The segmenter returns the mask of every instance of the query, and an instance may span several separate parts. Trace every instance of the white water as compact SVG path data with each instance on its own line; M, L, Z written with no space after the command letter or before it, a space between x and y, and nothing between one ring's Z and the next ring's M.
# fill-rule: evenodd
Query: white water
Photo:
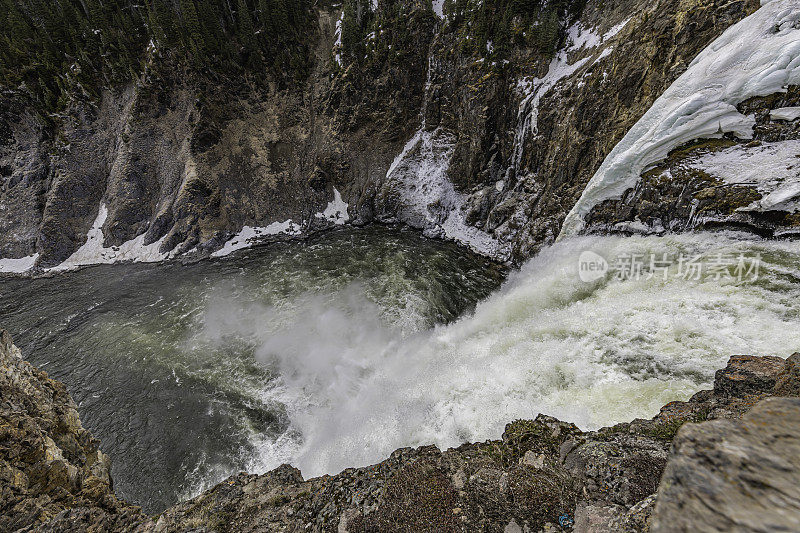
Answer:
M721 368L731 355L745 353L786 356L800 349L800 319L797 303L800 292L800 244L751 241L746 235L702 234L665 237L592 237L562 242L533 258L494 295L479 305L475 312L450 325L421 332L414 315L388 324L356 286L331 297L308 296L286 308L242 308L217 297L204 316L204 335L213 338L245 334L258 339L257 358L281 377L262 392L264 400L285 404L292 426L279 441L260 442L261 452L248 469L262 472L288 461L310 476L377 462L397 448L434 443L441 447L499 437L505 424L517 418L532 418L542 412L592 428L657 414L659 407L710 385L715 370ZM609 260L632 253L702 254L711 261L718 254L763 254L764 262L758 282L684 281L675 276L619 282L610 275L589 285L578 280L578 258L584 250L593 250Z

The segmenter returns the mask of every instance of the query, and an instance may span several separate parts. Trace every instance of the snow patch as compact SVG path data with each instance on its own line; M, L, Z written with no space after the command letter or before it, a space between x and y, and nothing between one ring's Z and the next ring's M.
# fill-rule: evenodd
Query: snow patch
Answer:
M793 121L800 118L800 107L784 107L786 108L775 109L770 112L770 118L773 120L778 120Z
M221 249L211 255L216 258L226 256L238 250L250 247L253 243L252 241L266 236L283 234L288 235L299 235L302 229L290 219L283 222L275 222L265 227L260 227L244 226L238 234L225 243Z
M584 58L572 64L568 63L568 54L570 50L561 50L551 62L547 74L542 78L526 78L517 82L517 89L523 96L518 115L518 122L512 159L512 168L518 168L523 154L524 141L530 133L538 134L538 105L541 98L561 80L570 76L583 66L590 58Z
M800 194L800 139L779 142L768 143L755 147L735 146L700 156L688 162L691 167L700 169L730 185L755 185L763 198L740 210L779 210L793 212L800 209L798 198Z
M317 213L315 217L325 219L337 225L343 225L350 220L348 209L349 205L345 202L343 200L339 191L334 186L333 190L334 194L334 200L329 203L325 210L321 213Z
M751 137L754 118L740 114L735 106L748 98L786 91L787 85L800 83L800 12L797 8L797 0L771 0L752 15L730 28L699 55L680 78L666 91L614 149L595 174L578 202L567 217L560 238L577 234L583 229L585 216L600 202L617 197L636 184L642 171L648 166L666 157L671 150L693 139L719 137L726 132L732 132L742 139Z
M611 28L608 32L603 35L602 42L605 42L615 37L630 21L633 17L629 17L629 18L625 20Z
M610 30L601 36L596 31L594 28L586 28L579 22L570 27L567 31L567 42L572 44L566 48L569 51L577 51L585 48L590 49L595 48L603 44L614 37L630 22L631 18L628 18L610 29Z
M568 46L557 53L555 57L550 63L547 74L542 78L523 78L517 82L517 90L521 95L522 99L518 115L517 126L512 157L512 168L518 168L523 154L524 141L530 133L534 135L538 134L538 107L540 99L561 80L571 76L589 61L592 57L587 57L570 64L568 59L569 55L580 50L596 48L616 36L628 23L632 19L628 18L601 36L593 28L585 28L578 22L568 29ZM597 63L612 53L614 47L605 47L591 64Z
M430 237L445 237L468 246L478 253L501 259L508 258L509 249L486 232L465 223L464 207L468 195L456 191L446 174L455 146L455 138L440 128L433 131L425 131L423 126L411 139L395 159L387 173L384 188L393 198L398 207L397 218L412 227L423 230L424 234Z
M445 0L433 0L432 4L435 14L440 18L444 18L444 4Z
M344 10L342 13L336 24L335 36L335 40L333 50L334 54L334 58L336 62L339 66L342 66L341 52L342 48L342 30L344 18Z
M38 252L36 254L26 257L11 259L13 258L4 258L0 259L0 273L23 273L33 268L39 256Z
M104 239L102 227L108 217L108 211L105 204L101 204L97 217L87 235L86 243L61 264L47 270L53 272L71 270L83 266L102 264L109 264L121 262L139 262L146 263L159 262L172 257L173 253L161 253L159 249L164 241L165 237L149 245L144 245L145 233L117 247L104 248L103 243Z

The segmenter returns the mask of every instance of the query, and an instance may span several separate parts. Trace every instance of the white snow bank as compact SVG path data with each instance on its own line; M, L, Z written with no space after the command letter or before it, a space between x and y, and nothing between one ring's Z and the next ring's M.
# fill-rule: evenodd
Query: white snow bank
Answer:
M800 118L800 107L784 107L786 108L775 109L770 112L770 118L773 120L780 120L793 121Z
M285 234L288 235L297 235L301 233L301 228L291 220L287 220L283 222L275 222L265 227L258 227L244 226L238 234L225 243L224 247L212 254L212 257L224 257L238 250L250 247L253 239L271 235Z
M565 221L560 238L573 235L583 230L585 216L600 202L617 197L636 184L642 171L649 165L663 159L673 149L693 139L718 137L725 132L732 132L742 138L750 138L755 119L740 114L735 106L748 98L784 91L787 85L800 82L800 11L797 0L771 0L752 15L730 28L699 55L680 78L666 91L614 149L599 168Z
M148 245L144 245L145 234L143 234L117 247L103 248L104 237L101 229L107 218L108 212L106 205L101 203L98 215L87 235L87 242L64 262L57 266L46 270L51 271L59 271L70 270L82 266L101 264L108 264L120 262L141 262L146 263L162 261L171 257L172 253L160 253L159 249L165 238Z
M0 259L0 273L22 273L26 272L32 268L40 255L38 253L27 257L13 259L11 258L4 258Z
M422 127L406 145L404 149L395 159L387 173L384 188L389 191L398 207L397 218L408 225L423 230L426 235L448 238L468 246L479 253L501 259L507 258L509 252L508 247L480 229L467 225L465 221L464 206L467 196L456 190L446 175L455 146L455 140L453 136L441 129L426 131Z
M800 210L800 203L797 199L800 193L800 139L779 142L768 143L755 147L736 146L703 155L687 162L691 167L700 169L730 185L755 185L764 198L741 210L780 210L792 212Z
M337 225L344 225L350 218L348 212L348 204L344 202L339 191L334 186L333 190L334 194L334 200L329 203L324 212L315 214L317 218L323 218Z

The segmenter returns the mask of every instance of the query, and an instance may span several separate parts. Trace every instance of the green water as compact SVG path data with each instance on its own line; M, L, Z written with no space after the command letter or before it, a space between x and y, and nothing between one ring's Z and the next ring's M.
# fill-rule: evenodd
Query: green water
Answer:
M85 425L102 443L102 449L111 456L118 494L154 513L240 470L262 471L289 460L304 437L292 428L274 379L280 369L256 358L256 350L275 333L302 322L308 330L295 333L300 336L329 329L333 338L347 337L355 341L366 333L338 328L336 322L364 311L376 330L387 328L404 336L455 319L497 288L505 274L501 268L454 245L428 240L410 232L375 228L335 232L304 243L279 244L244 252L228 258L189 265L108 265L34 280L8 279L0 281L2 327L10 330L26 358L68 385ZM314 312L316 325L302 321Z

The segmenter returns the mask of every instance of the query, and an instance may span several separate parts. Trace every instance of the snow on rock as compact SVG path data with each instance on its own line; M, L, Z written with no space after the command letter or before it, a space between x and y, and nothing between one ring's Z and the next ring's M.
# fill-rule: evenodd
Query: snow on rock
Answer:
M784 107L786 108L775 109L770 112L770 118L773 120L779 120L792 121L797 120L800 116L800 107Z
M334 57L336 63L340 66L342 66L341 52L342 48L342 30L344 18L344 10L342 13L336 24L335 37L335 41L333 49Z
M699 156L687 162L690 166L702 170L730 185L754 185L763 196L761 200L755 202L741 210L779 210L793 212L800 208L800 139L779 142L767 143L754 147L736 146Z
M384 188L393 198L393 203L398 206L397 218L404 223L423 231L425 235L432 237L444 237L464 244L479 253L500 259L508 258L508 247L479 229L465 223L464 206L467 196L455 190L447 175L450 160L455 147L455 140L452 135L441 129L425 132L424 127L415 134L402 151L395 159L387 173Z
M265 236L282 234L289 235L299 235L301 232L301 228L291 220L281 222L275 222L265 227L258 227L244 226L238 234L225 243L221 249L213 253L211 257L224 257L238 250L250 247L255 240Z
M601 36L591 28L584 28L579 22L568 29L568 46L558 52L550 64L546 75L541 78L523 78L517 82L517 91L521 94L522 100L518 113L517 128L514 144L512 160L512 168L518 168L521 160L525 140L530 133L538 134L538 105L542 97L560 81L571 76L588 62L592 57L586 57L570 64L568 58L571 53L586 49L592 49L604 44L619 33L630 20L630 18L617 25ZM613 51L613 47L605 47L593 61L594 64L606 57Z
M614 37L630 22L631 17L614 26L601 36L592 28L586 28L579 22L570 27L567 31L567 41L569 44L567 51L577 51L585 48L588 49L595 48L606 42Z
M37 253L27 257L13 259L11 258L4 258L0 259L0 273L24 273L31 269L34 265L40 254Z
M541 98L561 80L572 75L590 59L584 58L569 65L567 57L569 50L561 50L551 62L547 74L542 78L523 79L518 82L517 87L518 91L522 93L523 97L518 114L518 122L517 131L515 136L512 166L517 168L522 156L524 141L529 133L538 134L538 105Z
M740 114L735 106L748 98L785 91L788 85L800 83L800 11L797 0L772 0L763 3L760 9L728 30L697 56L686 71L654 104L609 155L595 174L565 221L560 238L577 234L583 229L585 216L600 202L618 197L636 184L642 171L648 166L666 157L671 150L694 139L718 137L729 131L741 138L751 137L754 119Z
M344 202L339 191L334 186L333 190L334 194L334 200L328 204L324 212L316 214L316 217L325 219L337 225L344 225L350 218L348 212L348 204Z
M164 240L162 239L149 245L144 244L145 235L143 234L117 247L104 248L103 244L104 238L102 231L102 227L108 217L108 211L105 204L101 204L98 215L87 235L86 243L61 264L46 270L51 271L62 271L74 269L83 266L99 264L108 264L120 262L141 262L145 263L162 261L171 257L172 253L161 253L159 249Z
M445 0L433 0L432 4L433 8L434 11L439 18L444 18L444 6Z

